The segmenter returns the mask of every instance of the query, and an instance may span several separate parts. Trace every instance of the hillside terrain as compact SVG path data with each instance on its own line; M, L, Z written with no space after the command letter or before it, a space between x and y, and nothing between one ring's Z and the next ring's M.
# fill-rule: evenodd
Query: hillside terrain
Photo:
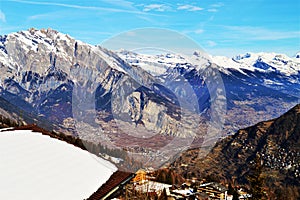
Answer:
M202 158L200 149L194 149L186 152L171 165L184 177L189 178L195 177L200 178L206 178L223 182L229 182L237 184L247 185L249 175L258 156L263 167L262 174L265 180L265 185L269 194L278 199L296 199L300 197L300 138L300 103L278 118L272 120L261 122L253 126L240 130L236 133L218 142L208 155Z

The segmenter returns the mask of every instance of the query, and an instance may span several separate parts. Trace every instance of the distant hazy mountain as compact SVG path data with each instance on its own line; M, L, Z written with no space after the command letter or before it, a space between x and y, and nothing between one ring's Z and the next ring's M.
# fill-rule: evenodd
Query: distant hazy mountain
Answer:
M286 113L276 119L262 122L250 127L240 130L235 134L224 139L217 143L210 153L205 158L199 157L200 149L195 149L184 153L173 165L180 173L186 177L209 177L223 181L236 181L237 184L247 184L247 177L257 155L261 158L263 169L262 174L265 178L266 184L269 188L269 192L273 192L279 199L296 199L300 197L300 147L300 103Z
M123 59L132 65L141 67L142 68L158 78L165 80L165 85L170 88L178 87L174 83L178 77L184 77L196 92L198 99L200 109L205 110L209 105L210 94L202 86L204 78L202 74L215 63L222 78L226 90L227 108L228 109L226 117L225 132L233 132L240 128L265 120L276 117L285 112L299 101L300 97L300 59L298 54L291 58L283 54L269 53L248 53L230 58L222 56L213 56L207 55L202 52L195 52L192 57L178 54L150 55L139 54L123 50L116 53Z

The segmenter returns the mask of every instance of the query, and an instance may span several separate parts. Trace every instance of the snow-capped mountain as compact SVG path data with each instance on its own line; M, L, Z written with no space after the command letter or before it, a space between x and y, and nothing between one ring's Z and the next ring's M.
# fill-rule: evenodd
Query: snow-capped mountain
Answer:
M284 54L270 53L249 53L238 55L232 58L230 58L223 56L213 56L205 54L202 52L196 52L191 56L186 56L177 54L143 55L123 50L116 53L120 56L120 57L132 65L139 66L153 75L159 77L164 77L168 74L170 70L177 68L181 68L189 71L193 69L199 70L203 70L212 63L217 65L219 71L227 75L234 75L235 73L239 73L253 80L250 81L256 84L258 83L271 88L277 88L279 87L286 90L290 94L298 95L300 91L299 87L297 87L300 83L299 77L300 71L300 58L298 54L291 58Z
M271 53L247 53L243 55L238 55L230 59L226 57L216 56L211 59L217 64L225 68L233 68L241 71L246 70L256 71L268 73L269 72L278 72L285 75L294 75L299 73L300 69L300 60L297 58L291 58L283 54Z
M116 93L123 91L115 89L126 85L130 89L140 89L139 93L145 95L145 98L152 94L140 87L141 85L151 87L153 77L142 70L139 70L127 64L112 52L97 46L88 45L74 39L69 36L50 29L46 30L39 30L31 29L29 30L11 34L7 36L2 36L0 40L0 64L3 72L0 78L1 96L12 103L20 106L28 112L32 112L56 122L61 123L67 118L72 116L72 99L78 99L77 106L88 102L92 96L96 91L96 110L107 110L111 109L110 100L107 96L111 96L114 88ZM114 112L118 115L122 115L123 109L130 109L129 107L134 105L127 101L128 96L124 95L120 95L119 103L124 106L115 107ZM83 106L76 109L87 109ZM152 101L150 98L145 104ZM77 88L77 94L73 88ZM142 120L138 118L134 120Z
M120 57L132 65L139 66L153 75L167 82L171 80L176 80L179 76L184 77L196 92L201 110L209 107L209 90L203 93L204 89L201 85L204 72L215 64L222 78L226 91L227 107L228 109L226 117L230 124L236 128L241 128L259 121L256 119L266 120L265 116L276 117L292 105L295 104L290 102L299 102L300 96L300 59L297 55L291 58L283 54L271 53L248 53L230 58L223 56L214 56L208 55L202 52L196 52L191 56L187 56L175 54L155 55L146 55L134 53L123 50L117 53ZM168 87L177 87L172 82ZM245 121L242 119L247 115L249 120ZM271 106L272 103L277 106Z
M300 81L299 77L300 75L300 59L295 57L296 58L291 58L283 54L271 53L247 53L245 54L236 56L230 59L222 57L216 56L212 58L212 61L218 65L226 69L229 73L233 74L234 69L235 70L245 75L249 81L253 84L259 84L269 88L281 91L285 93L299 97L299 93L300 91L299 87Z
M184 66L188 67L191 66L191 65L188 60L184 57L178 54L165 54L155 55L139 54L137 53L124 50L123 50L116 52L120 57L121 58L132 65L139 66L153 75L161 75L165 73L169 68L173 68L177 66Z
M17 115L24 120L32 116L34 123L48 123L60 131L80 135L82 139L102 143L107 146L116 146L131 152L142 151L151 156L154 151L165 147L168 153L174 153L190 144L195 137L201 139L196 141L216 140L224 134L231 133L238 129L266 119L277 117L299 101L300 88L299 77L299 58L290 58L284 55L263 53L259 54L248 54L231 58L209 56L200 52L195 52L190 58L180 54L152 55L143 55L127 51L113 52L99 46L93 46L74 39L69 36L50 29L46 30L29 29L0 37L0 101L5 103L0 110L10 113L15 112L12 116ZM176 146L170 141L170 137L178 137L188 139L177 141ZM167 154L159 154L166 157L161 160L169 159ZM13 105L19 107L14 112ZM144 147L137 150L136 146Z
M22 31L0 37L0 66L1 70L0 79L0 101L6 103L0 106L4 112L15 113L7 116L13 116L18 115L17 119L30 123L34 122L44 127L45 123L51 124L57 131L79 135L81 139L103 144L112 148L125 148L132 152L136 150L136 143L148 145L155 144L158 139L161 147L169 143L168 138L177 136L185 138L196 137L197 118L186 102L177 98L175 94L164 86L161 81L139 67L131 66L114 53L99 46L93 46L76 40L69 36L50 29L46 30L39 30L31 29L27 31ZM177 152L171 148L167 148L173 154ZM28 116L32 116L33 120L28 120ZM158 147L154 146L150 152L154 149L156 151ZM13 110L13 105L18 108ZM161 136L165 137L164 141Z
M203 63L208 63L209 62L214 63L219 66L220 70L230 69L232 70L234 69L241 72L245 73L244 70L253 72L256 71L267 73L272 72L278 72L285 75L295 75L299 74L300 68L300 58L299 53L292 57L291 58L284 54L270 53L248 53L235 56L233 58L229 58L225 56L216 56L206 55L202 52L196 52L191 56L187 56L178 54L174 54L168 53L169 54L151 55L140 54L124 50L116 52L120 57L132 65L136 65L142 68L152 74L159 75L164 74L170 68L180 67L178 66L189 68L193 66L199 66L199 59L196 59L200 57ZM203 64L199 67L203 69Z

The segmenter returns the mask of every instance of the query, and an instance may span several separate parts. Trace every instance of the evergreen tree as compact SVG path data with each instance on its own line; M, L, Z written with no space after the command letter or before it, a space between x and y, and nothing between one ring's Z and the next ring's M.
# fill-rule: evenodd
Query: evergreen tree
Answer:
M233 195L233 200L239 200L239 194L236 190L232 185L230 182L228 188L228 193L229 195Z

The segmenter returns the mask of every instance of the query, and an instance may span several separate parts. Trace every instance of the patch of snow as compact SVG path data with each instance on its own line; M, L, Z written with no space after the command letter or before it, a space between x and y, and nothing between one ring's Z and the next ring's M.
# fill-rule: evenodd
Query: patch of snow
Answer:
M270 85L283 85L283 83L276 82L268 79L265 79L264 82L265 84Z
M182 190L173 190L173 192L178 194L187 195L193 194L193 190L191 189L186 189Z
M120 51L115 52L118 56L131 65L135 65L140 67L151 74L155 76L164 74L167 70L169 68L173 68L178 66L186 68L188 68L189 63L188 59L184 58L182 55L176 54L169 54L171 53L157 55L139 54L133 52L122 50Z
M239 55L232 59L243 66L251 66L255 68L253 69L260 71L265 71L267 72L271 70L264 70L254 67L254 64L257 62L261 62L265 63L278 71L283 74L288 75L294 74L298 74L298 73L300 69L300 61L295 58L291 58L284 54L272 53L267 53L263 52L259 53L248 53L244 55Z
M123 159L111 156L108 155L103 153L98 154L104 158L104 159L112 161L112 162L117 164L124 161Z
M252 71L256 70L250 65L243 65L240 63L232 59L230 59L224 56L215 56L213 57L212 58L212 62L219 66L220 66L226 69L234 69L240 72L241 73L245 74L242 70L242 69L246 69Z
M38 200L42 199L45 200L67 200L65 199L79 200L86 199L92 194L103 184L104 184L117 169L114 165L109 162L65 142L38 133L34 133L28 130L19 130L15 131L0 132L0 199L8 199L21 200L25 199Z

